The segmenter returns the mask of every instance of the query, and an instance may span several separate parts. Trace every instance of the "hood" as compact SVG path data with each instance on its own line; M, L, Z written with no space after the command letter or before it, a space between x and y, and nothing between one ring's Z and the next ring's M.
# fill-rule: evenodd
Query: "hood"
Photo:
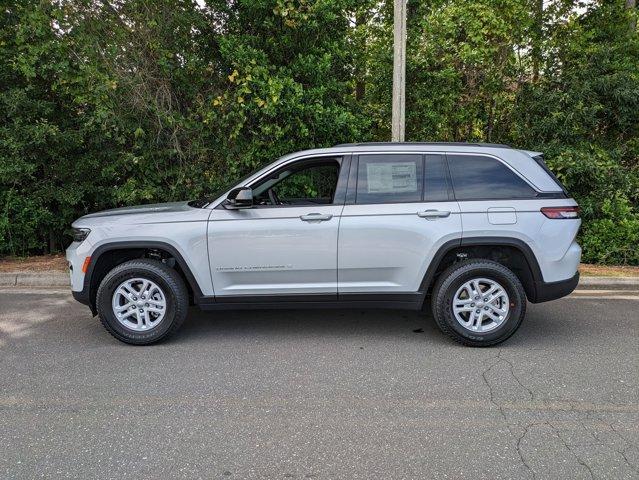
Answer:
M187 221L198 219L204 215L207 217L210 211L192 207L185 201L177 202L152 204L124 207L97 212L86 215L80 218L73 223L73 227L78 227L110 223L133 224L156 223Z
M141 205L116 208L93 213L80 217L83 219L114 216L137 214L149 214L158 213L179 212L191 210L191 208L185 200L181 202L159 203L155 204Z

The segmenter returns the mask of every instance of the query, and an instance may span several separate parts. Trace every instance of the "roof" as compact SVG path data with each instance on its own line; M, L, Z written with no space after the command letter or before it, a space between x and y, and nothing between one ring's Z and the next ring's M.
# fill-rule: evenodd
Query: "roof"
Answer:
M395 147L400 145L417 146L461 146L476 147L499 148L513 148L510 146L505 144L485 143L479 142L475 143L469 142L363 142L359 143L348 143L335 145L334 147L352 147L375 146L390 146Z

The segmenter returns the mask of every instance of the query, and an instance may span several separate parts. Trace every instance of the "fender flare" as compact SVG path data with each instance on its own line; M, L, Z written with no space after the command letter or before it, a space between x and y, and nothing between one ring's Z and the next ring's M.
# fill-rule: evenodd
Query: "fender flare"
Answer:
M89 306L94 314L96 313L95 302L95 293L92 289L92 279L95 267L98 263L99 258L105 253L116 250L135 249L157 249L166 251L174 258L185 276L189 286L193 292L195 304L204 296L199 285L187 263L179 251L172 245L168 243L160 241L117 241L103 244L96 248L91 254L91 261L85 274L83 284L83 290L80 292L74 292L74 297L79 301Z
M522 253L527 263L531 273L533 281L529 294L529 300L534 303L537 299L539 286L544 284L542 272L536 257L530 246L520 239L509 237L500 237L478 236L472 237L460 238L448 241L439 248L428 267L420 286L419 290L425 296L431 286L438 267L446 254L459 247L488 246L507 246L516 248Z

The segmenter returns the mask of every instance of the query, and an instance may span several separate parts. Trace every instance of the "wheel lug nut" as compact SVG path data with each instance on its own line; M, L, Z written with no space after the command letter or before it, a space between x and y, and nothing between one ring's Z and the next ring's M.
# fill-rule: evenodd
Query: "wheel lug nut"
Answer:
M137 297L133 296L133 300L137 300Z
M149 307L149 304L147 303L145 303L145 307Z
M479 308L477 311L476 309L476 313L479 314L480 312Z
M473 307L476 305L473 303L472 302L470 306Z
M144 311L141 307L139 310L140 313L143 313Z
M486 306L485 305L484 310L488 310L489 308L490 307Z

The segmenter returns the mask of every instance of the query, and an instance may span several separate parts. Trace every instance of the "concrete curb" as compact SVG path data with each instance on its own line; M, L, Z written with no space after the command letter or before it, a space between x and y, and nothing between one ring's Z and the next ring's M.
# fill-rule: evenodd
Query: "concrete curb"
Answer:
M70 278L68 273L57 271L47 271L45 272L0 272L0 286L20 286L43 287L70 287Z
M601 277L585 276L580 278L579 284L577 288L582 289L605 290L639 290L639 277Z
M70 279L68 273L59 271L49 271L45 272L8 272L4 273L0 272L0 286L4 287L9 286L38 287L70 287ZM602 277L582 276L577 288L581 289L604 290L639 290L639 277Z

